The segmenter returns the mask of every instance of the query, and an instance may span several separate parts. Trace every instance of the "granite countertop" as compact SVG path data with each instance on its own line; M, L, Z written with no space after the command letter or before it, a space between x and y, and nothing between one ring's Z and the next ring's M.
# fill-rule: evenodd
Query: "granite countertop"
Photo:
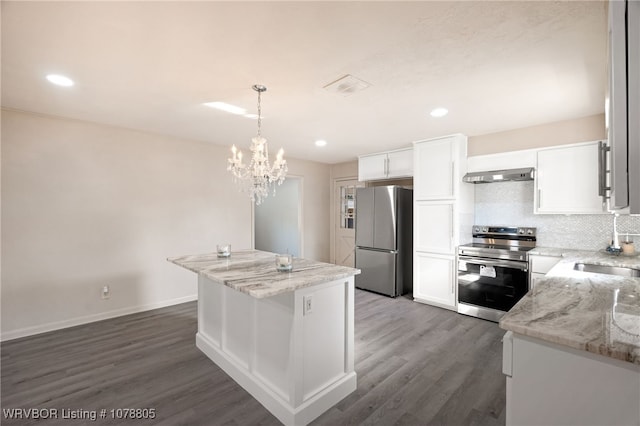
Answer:
M202 275L214 281L256 298L265 298L306 287L348 277L359 274L361 270L348 267L298 258L294 258L292 272L277 272L275 266L275 253L253 250L232 251L230 258L218 258L216 253L212 253L168 258L170 262Z
M537 246L528 252L528 254L533 255L538 255L558 257L562 257L564 253L571 252L575 252L575 250L561 248L549 247Z
M563 250L560 254L562 258L533 289L518 302L500 321L500 328L545 341L618 359L640 365L640 278L629 278L612 275L577 271L573 269L576 262L640 269L640 256L615 256L599 252Z

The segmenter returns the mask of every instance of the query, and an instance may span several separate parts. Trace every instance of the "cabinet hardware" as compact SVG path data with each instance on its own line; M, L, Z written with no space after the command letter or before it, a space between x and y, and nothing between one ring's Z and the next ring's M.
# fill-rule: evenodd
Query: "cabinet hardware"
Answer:
M455 260L454 261L452 265L452 276L450 282L451 280L451 293L455 296L455 286L457 282L457 268ZM454 298L455 301L455 297Z
M610 198L610 196L607 191L610 191L610 187L606 185L607 177L607 173L609 173L607 166L607 153L610 152L610 147L606 145L603 141L598 141L598 179L599 189L598 194L603 198L603 202Z
M537 192L538 194L537 205L539 211L541 207L541 193L542 193L541 189L540 190L539 187Z
M455 196L455 162L452 162L451 165L451 194L449 195Z
M455 218L453 205L450 206L451 224L451 235L452 243L454 242L455 238Z

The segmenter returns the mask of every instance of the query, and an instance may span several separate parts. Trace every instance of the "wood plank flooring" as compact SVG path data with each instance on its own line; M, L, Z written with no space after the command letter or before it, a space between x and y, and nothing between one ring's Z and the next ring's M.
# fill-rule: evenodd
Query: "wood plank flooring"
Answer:
M4 410L0 422L4 425L121 425L278 425L278 420L232 380L195 347L196 319L196 302L184 304L1 343L1 405L3 410L17 408L57 408L59 419L7 419ZM311 425L503 425L505 418L505 379L501 372L501 338L504 333L496 324L413 302L408 296L392 299L356 289L355 325L357 390L314 421ZM154 408L157 416L153 419L131 419L127 421L111 418L110 410L119 408ZM64 410L108 410L106 418L94 421L61 418Z

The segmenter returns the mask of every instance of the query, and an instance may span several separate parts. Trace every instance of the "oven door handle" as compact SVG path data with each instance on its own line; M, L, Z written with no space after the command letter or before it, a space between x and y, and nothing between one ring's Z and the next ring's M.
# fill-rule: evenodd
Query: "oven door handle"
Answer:
M493 266L509 268L516 269L523 271L528 271L528 262L520 262L504 260L493 260L481 259L470 257L464 257L460 256L458 261L463 261L467 263L489 266Z

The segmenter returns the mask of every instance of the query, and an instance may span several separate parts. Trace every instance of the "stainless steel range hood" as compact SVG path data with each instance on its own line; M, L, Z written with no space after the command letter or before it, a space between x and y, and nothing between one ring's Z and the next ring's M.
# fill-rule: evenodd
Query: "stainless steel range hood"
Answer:
M518 169L499 170L468 173L463 177L463 182L474 183L488 183L510 181L526 181L534 179L534 168L522 168Z

